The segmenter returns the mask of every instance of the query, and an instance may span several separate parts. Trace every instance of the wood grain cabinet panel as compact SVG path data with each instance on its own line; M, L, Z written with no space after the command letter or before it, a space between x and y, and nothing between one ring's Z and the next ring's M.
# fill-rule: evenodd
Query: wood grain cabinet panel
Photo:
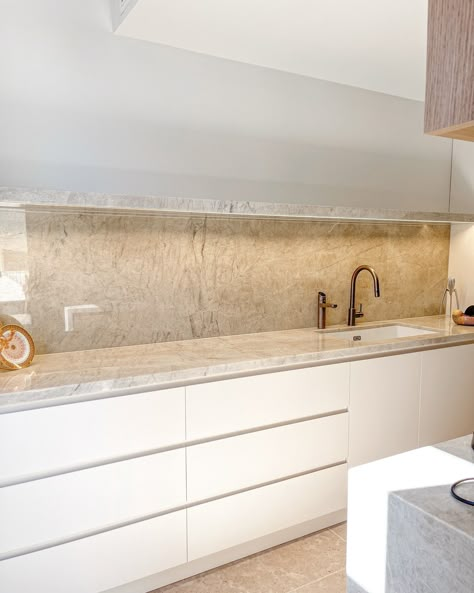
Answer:
M425 103L425 133L465 140L474 141L474 0L429 0L426 94Z

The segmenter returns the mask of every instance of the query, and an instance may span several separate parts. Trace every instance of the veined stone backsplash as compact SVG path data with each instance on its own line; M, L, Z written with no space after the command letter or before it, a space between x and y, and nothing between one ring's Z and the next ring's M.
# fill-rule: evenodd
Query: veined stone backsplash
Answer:
M448 225L426 225L387 223L304 222L296 221L85 213L0 211L0 312L19 315L30 327L40 353L49 353L315 326L317 291L322 289L339 308L327 311L328 325L346 322L351 274L357 265L374 265L381 281L381 298L374 299L371 276L364 272L358 278L357 303L364 302L365 321L436 314L447 278L450 230ZM65 315L66 307L80 307L71 313ZM66 316L71 327L66 332Z

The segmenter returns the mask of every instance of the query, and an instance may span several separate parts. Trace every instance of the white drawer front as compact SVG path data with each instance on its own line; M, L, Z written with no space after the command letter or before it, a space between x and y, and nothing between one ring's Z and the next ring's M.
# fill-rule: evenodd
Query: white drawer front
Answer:
M0 562L0 578L1 590L7 593L24 593L28 592L51 593L97 593L150 575L186 562L186 511L183 510L102 534Z
M26 479L37 474L65 469L81 464L90 463L153 449L183 441L185 436L184 388L181 388L98 400L86 402L0 415L0 450L9 453L0 456L0 483L16 479Z
M348 449L348 413L306 421L219 440L188 447L187 452L187 466L188 500L203 499L324 466L347 460Z
M281 372L190 386L186 388L187 422L187 438L193 440L247 429L348 408L349 395L349 362L332 365Z
M44 545L68 537L74 537L92 530L105 528L185 504L186 500L185 471L185 449L176 450L57 476L0 489L0 554L8 553L38 545Z
M347 492L347 465L342 465L259 488L194 507L188 509L188 557L190 561L310 520L345 508Z

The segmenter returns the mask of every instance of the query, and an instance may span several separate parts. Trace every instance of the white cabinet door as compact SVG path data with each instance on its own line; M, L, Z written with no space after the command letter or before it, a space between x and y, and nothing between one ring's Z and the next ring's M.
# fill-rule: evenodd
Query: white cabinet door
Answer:
M419 395L420 385L421 353L416 353L366 360L351 363L351 378L349 416L349 465L354 466L416 448L418 443Z
M109 398L0 415L0 451L6 452L0 456L0 485L14 481L26 481L50 472L66 471L82 464L97 463L118 457L155 449L184 441L185 433L184 388L166 390Z
M33 553L20 556L0 562L0 590L4 593L98 593L176 566L186 562L186 511L182 510L128 526Z
M331 365L280 372L190 386L186 388L187 439L191 440L210 437L326 413L347 409L349 389L349 362Z
M474 344L466 345L422 352L422 371L420 417L420 446L434 444L467 434L474 430Z
M69 538L78 537L91 531L108 528L121 523L141 518L186 504L185 450L181 449L138 458L7 487L0 488L0 554L10 554L36 546L43 546Z
M335 415L222 439L187 448L187 489L189 501L200 500L255 485L340 462L345 462L347 458L348 430L348 413Z
M269 485L193 507L188 509L188 559L193 560L258 538L295 525L345 509L347 493L347 466L344 464L334 467Z

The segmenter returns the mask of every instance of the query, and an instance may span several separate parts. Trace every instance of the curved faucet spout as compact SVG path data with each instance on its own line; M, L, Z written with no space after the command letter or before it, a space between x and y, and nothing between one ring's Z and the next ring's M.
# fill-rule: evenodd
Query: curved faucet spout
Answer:
M356 283L359 273L364 270L368 271L372 276L374 284L374 294L376 298L380 297L380 284L378 276L373 267L366 265L361 265L354 270L351 281L350 300L350 304L348 314L348 326L354 326L356 318L363 316L362 309L362 305L360 311L356 312L355 305L355 301Z

